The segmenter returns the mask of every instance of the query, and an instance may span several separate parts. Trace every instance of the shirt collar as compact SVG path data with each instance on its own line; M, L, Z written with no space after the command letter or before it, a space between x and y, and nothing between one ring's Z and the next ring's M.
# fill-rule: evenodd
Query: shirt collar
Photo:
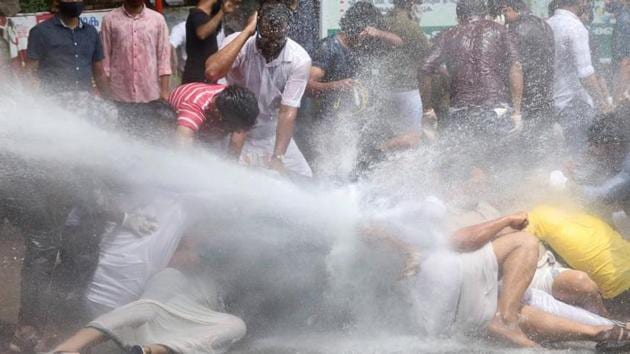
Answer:
M564 16L568 16L580 21L579 17L571 11L563 9L556 9L554 13L554 15Z
M138 18L143 17L146 11L146 7L144 4L140 13L136 15L133 15L128 12L123 4L121 7L122 10L125 15L126 16L132 18Z
M73 30L72 29L72 28L66 25L63 21L59 16L55 16L54 18L55 24L56 24L65 28ZM79 23L77 27L77 28L82 29L84 25L83 26L83 22L79 17Z

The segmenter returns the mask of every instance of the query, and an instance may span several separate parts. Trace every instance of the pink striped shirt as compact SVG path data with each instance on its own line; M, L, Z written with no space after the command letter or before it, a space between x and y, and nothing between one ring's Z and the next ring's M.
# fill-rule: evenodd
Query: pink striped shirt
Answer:
M211 115L214 107L213 102L214 97L226 87L225 85L220 85L200 83L192 83L179 86L169 95L169 103L173 109L177 112L177 125L187 127L196 132L206 123L204 129L216 130L220 130L219 121L218 117ZM209 117L211 119L206 122Z
M126 11L123 5L104 16L101 28L101 35L105 57L103 61L105 70L110 79L112 96L115 101L143 103L159 99L160 95L159 76L171 75L170 58L170 47L167 24L161 14L145 7L140 14L133 16Z

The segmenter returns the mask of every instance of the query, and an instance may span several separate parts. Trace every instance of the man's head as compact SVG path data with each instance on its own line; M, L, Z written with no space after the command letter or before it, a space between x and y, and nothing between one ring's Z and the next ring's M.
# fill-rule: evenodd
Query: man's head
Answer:
M286 44L291 14L289 8L282 3L278 2L265 2L262 6L259 12L258 19L258 27L256 41L257 46L264 56L269 59L275 58L279 54Z
M592 124L588 131L589 152L596 161L604 161L615 169L623 160L628 150L630 135L628 131L628 124L621 119L617 113L609 113L598 116L596 122Z
M341 31L347 36L351 45L359 42L359 34L367 27L382 28L383 22L383 17L379 10L371 3L363 1L359 1L349 8L341 19L339 23Z
M223 129L227 132L247 131L255 125L257 117L259 113L258 103L254 94L248 89L236 85L232 85L227 87L218 94L215 100L215 106L220 115Z
M498 0L495 4L495 9L496 15L501 15L505 16L506 23L512 23L518 20L521 14L528 11L528 8L526 4L523 0Z
M483 17L488 15L488 8L486 0L458 0L456 7L456 14L458 19L464 19L474 17Z
M84 9L84 5L83 0L56 0L55 3L59 14L66 18L74 18L79 17Z
M588 6L588 0L554 0L555 6L556 4L556 9L560 9L567 10L572 12L578 16L582 16Z

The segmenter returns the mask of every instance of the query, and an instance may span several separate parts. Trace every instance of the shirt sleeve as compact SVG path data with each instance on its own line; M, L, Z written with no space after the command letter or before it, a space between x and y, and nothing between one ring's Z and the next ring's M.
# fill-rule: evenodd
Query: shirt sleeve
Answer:
M282 94L281 104L292 107L300 107L301 100L308 82L310 72L311 64L310 58L307 58L295 66L291 74L288 79Z
M172 46L176 48L180 47L184 44L186 39L186 35L185 22L180 22L180 23L173 27L170 35L169 40Z
M199 107L189 103L183 102L177 110L177 125L186 127L191 129L196 132L204 122L206 119L205 112Z
M334 53L328 39L323 39L325 40L321 41L313 56L312 61L312 66L319 68L325 71L328 71L333 62Z
M34 26L29 32L27 47L27 55L28 59L33 60L41 60L45 53L46 48L45 45L45 41L40 26Z
M108 77L110 76L110 72L111 66L110 67L111 53L111 28L110 28L108 16L105 16L102 21L100 34L102 47L104 56L103 61L103 67L105 72Z
M171 48L168 35L169 34L167 25L164 19L160 16L160 28L158 34L157 52L158 72L160 76L169 75L172 73L170 60L171 54L170 52Z
M575 61L579 78L585 78L593 74L595 71L591 61L591 53L589 43L588 31L583 27L572 32L571 41L572 51Z
M93 55L92 60L93 63L101 61L104 59L104 53L102 43L100 38L95 28L93 28L96 43L95 46L95 50Z
M212 19L211 18L211 17L201 11L194 11L188 16L187 23L191 24L195 31L201 26L205 24Z

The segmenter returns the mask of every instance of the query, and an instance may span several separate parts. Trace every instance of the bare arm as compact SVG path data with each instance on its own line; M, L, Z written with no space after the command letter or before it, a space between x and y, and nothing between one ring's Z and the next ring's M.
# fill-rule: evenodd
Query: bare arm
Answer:
M594 101L599 110L603 112L607 112L611 110L604 95L602 91L596 74L593 74L586 77L581 80L582 83L587 90Z
M417 274L420 269L421 254L420 249L402 240L391 233L382 226L371 224L362 227L360 231L366 241L373 243L377 242L381 242L387 245L396 252L399 253L405 257L405 264L401 274L401 278L406 278Z
M159 80L160 92L160 98L165 101L168 101L168 99L170 92L170 74L168 75L164 75L160 76Z
M94 80L97 88L101 96L106 99L110 97L110 91L109 80L104 70L103 61L98 61L93 63L92 67Z
M188 147L192 145L194 139L195 133L191 128L184 126L178 125L176 129L176 134L175 138L176 140L176 144L181 147Z
M230 137L230 140L228 148L228 155L238 160L239 160L243 146L244 146L247 137L247 133L244 131L239 132L233 132Z
M311 66L309 80L306 89L306 93L312 96L316 97L324 93L337 90L351 89L353 80L349 79L328 82L324 82L320 81L325 77L325 71L319 67Z
M456 251L463 252L470 252L478 249L500 236L503 230L510 227L516 230L521 230L527 226L527 213L517 213L483 223L466 227L458 230L450 236L449 242Z
M224 16L223 9L220 9L218 13L213 16L209 21L202 25L196 28L196 34L199 39L203 40L207 38L207 37L216 33L219 26Z
M37 73L39 65L39 61L27 59L26 62L26 75L28 84L35 90L38 90L40 84Z
M297 118L298 108L284 105L281 105L279 110L277 127L276 132L276 139L273 154L273 156L283 156L285 153L292 138L296 119Z
M60 352L79 353L83 349L87 347L101 342L106 339L104 333L94 328L89 327L85 327L76 332L74 335L55 348L53 352Z
M618 102L624 100L624 95L630 88L630 58L625 58L620 61L617 77L617 83L615 87L615 100ZM630 99L630 98L625 98L626 100Z
M388 44L392 46L400 46L404 44L404 42L401 37L391 32L380 30L374 27L368 26L361 32L360 36L365 37L371 37L378 38Z
M521 105L523 90L523 76L522 67L520 62L516 62L511 65L509 75L510 89L512 100L512 106L514 114L521 114Z
M206 69L205 73L206 77L209 81L215 82L227 75L242 48L250 37L255 33L256 23L256 18L257 14L256 13L250 17L248 24L243 31L226 46L208 58L205 65Z

